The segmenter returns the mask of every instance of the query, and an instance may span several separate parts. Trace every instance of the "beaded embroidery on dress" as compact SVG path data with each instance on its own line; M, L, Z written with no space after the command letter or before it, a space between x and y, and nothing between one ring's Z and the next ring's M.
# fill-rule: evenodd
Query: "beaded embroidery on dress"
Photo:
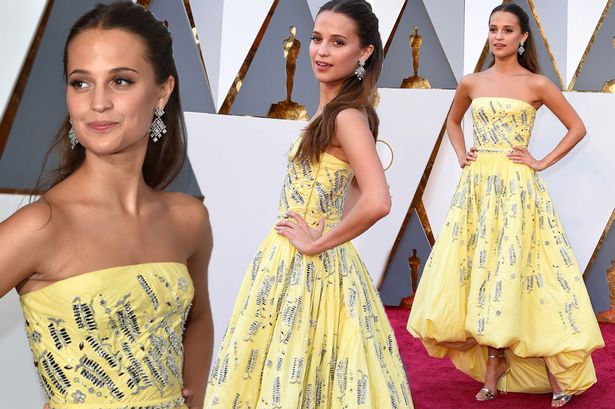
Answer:
M474 99L471 106L474 125L474 144L477 148L477 160L464 168L438 239L425 266L415 297L407 328L416 337L420 337L430 355L437 357L449 356L457 368L483 383L487 360L487 345L497 348L507 348L505 354L510 367L506 383L509 391L518 392L542 393L551 391L544 366L545 362L564 391L569 394L581 393L597 381L590 353L604 345L578 263L567 240L559 218L540 175L526 165L513 163L506 155L515 146L528 146L536 113L535 108L524 101L508 98L483 97Z
M353 245L348 242L314 256L304 256L284 237L271 229L259 248L243 280L231 319L211 371L204 408L213 409L241 408L245 409L284 408L324 409L334 408L373 409L405 409L413 407L408 385L392 329L369 276ZM325 232L338 224L342 216L345 197L354 175L348 164L327 153L322 153L319 163L296 163L292 159L297 143L289 155L287 174L280 199L278 218L283 218L287 210L298 212L312 227L325 217Z
M51 409L168 409L187 408L181 395L183 359L183 331L194 292L191 279L185 265L178 263L149 263L99 270L71 277L21 296L20 300L26 322L26 331L42 386Z

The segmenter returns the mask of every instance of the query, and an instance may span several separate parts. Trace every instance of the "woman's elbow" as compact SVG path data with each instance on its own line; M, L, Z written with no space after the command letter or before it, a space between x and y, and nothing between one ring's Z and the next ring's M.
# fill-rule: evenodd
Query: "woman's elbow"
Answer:
M383 218L387 216L390 212L391 208L391 203L390 196L389 198L382 200L378 201L378 203L375 203L373 207L372 206L373 211L374 219L378 220Z

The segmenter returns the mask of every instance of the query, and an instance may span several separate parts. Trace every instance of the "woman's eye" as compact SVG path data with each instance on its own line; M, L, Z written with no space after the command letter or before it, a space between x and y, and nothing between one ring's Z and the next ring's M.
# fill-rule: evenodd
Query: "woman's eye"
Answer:
M346 44L344 42L339 40L335 40L334 43L337 46L342 46Z
M316 36L312 36L311 35L310 40L316 42L320 41L320 38Z
M115 85L121 87L125 87L130 85L134 82L124 78L117 78L112 81L113 85Z
M88 86L87 82L80 80L71 80L70 83L71 87L75 88L76 89L82 89L87 87Z

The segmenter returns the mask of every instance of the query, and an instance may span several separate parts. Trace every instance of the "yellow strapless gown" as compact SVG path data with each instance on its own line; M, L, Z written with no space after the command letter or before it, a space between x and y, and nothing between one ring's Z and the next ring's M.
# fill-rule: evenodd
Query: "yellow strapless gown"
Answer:
M604 345L580 270L549 195L539 174L527 166L513 163L506 156L511 146L528 146L536 111L531 105L517 99L481 97L474 99L471 106L474 123L474 143L478 150L478 159L463 170L445 222L425 267L415 298L407 328L416 337L420 337L430 355L441 358L448 355L457 368L483 383L487 359L487 346L504 348L511 370L500 386L512 392L544 393L551 390L545 368L545 362L563 390L571 394L581 393L597 382L590 352Z
M348 242L314 256L304 256L285 238L272 229L261 244L248 270L238 295L233 314L212 368L205 400L205 408L293 409L297 408L314 409L337 408L370 409L413 408L409 388L392 329L365 267L352 244ZM346 193L354 176L350 165L324 152L317 164L299 164L289 160L279 208L279 220L289 210L300 213L308 224L315 225L324 216L325 232L340 222Z
M20 300L26 322L26 330L37 370L51 409L166 409L187 408L181 395L183 359L182 341L184 325L194 293L192 282L186 266L180 263L148 263L99 270L68 278L21 296Z

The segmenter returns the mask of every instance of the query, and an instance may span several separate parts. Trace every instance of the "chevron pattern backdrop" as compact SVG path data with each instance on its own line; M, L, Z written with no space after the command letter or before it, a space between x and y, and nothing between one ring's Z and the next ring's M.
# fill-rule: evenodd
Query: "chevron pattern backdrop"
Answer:
M142 0L160 20L166 20L173 36L189 139L189 161L171 189L206 198L214 231L215 247L210 267L210 291L214 314L216 341L221 338L248 261L274 220L288 147L304 126L303 122L264 118L270 105L285 98L285 70L282 45L291 25L297 27L297 38L302 44L292 97L313 113L318 103L318 88L309 67L307 51L312 24L322 0ZM443 126L460 78L488 64L486 44L488 15L500 0L372 0L387 53L380 82L378 112L381 119L381 141L378 145L394 201L391 214L355 241L386 305L395 305L411 291L406 261L413 247L425 261L443 221L460 172ZM518 0L519 4L529 13L543 73L559 86L584 120L589 134L570 155L543 173L582 268L596 312L609 308L605 271L615 257L615 232L610 228L615 217L615 148L614 129L615 95L601 92L604 82L615 78L615 7L612 0ZM66 113L61 67L62 48L71 23L100 0L32 0L0 4L0 15L6 16L0 28L0 119L0 221L28 202L52 137ZM31 392L36 380L30 361L17 296L14 292L0 300L0 348L4 365L0 377L6 407L42 407L42 394ZM538 112L531 150L539 156L549 151L564 134L564 127L545 107ZM400 89L402 79L413 74L408 37L415 25L423 37L420 73L431 82L432 89ZM471 141L471 120L465 120L466 140Z

